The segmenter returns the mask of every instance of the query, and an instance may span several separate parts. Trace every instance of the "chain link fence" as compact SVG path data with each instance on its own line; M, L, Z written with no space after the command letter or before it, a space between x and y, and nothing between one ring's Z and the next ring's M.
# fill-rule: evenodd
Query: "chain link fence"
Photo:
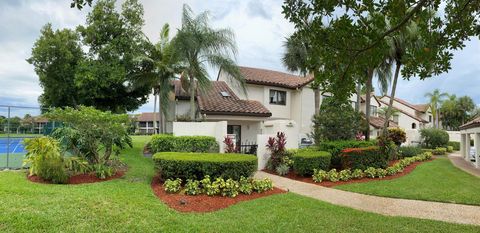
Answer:
M46 118L42 116L42 109L38 107L30 107L12 106L0 105L0 169L19 169L23 167L23 160L26 153L24 143L26 139L37 137L50 134L60 124L55 124L55 122L51 122Z

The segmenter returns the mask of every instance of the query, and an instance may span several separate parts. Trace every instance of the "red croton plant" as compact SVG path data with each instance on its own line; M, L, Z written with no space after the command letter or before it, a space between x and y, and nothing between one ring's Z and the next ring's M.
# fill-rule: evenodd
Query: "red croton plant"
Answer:
M266 147L270 150L271 154L271 158L270 156L272 166L275 168L283 162L283 158L286 154L286 138L285 133L281 132L277 132L277 133L276 137L269 137L267 143Z
M236 150L235 144L232 138L227 136L227 138L226 136L223 142L225 145L225 153L234 153L238 152Z

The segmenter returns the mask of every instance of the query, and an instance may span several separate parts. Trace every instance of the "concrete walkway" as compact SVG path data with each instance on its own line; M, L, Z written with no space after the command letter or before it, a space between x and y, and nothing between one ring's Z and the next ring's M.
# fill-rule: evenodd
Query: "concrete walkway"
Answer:
M480 177L480 168L475 168L473 164L472 163L467 161L459 154L449 154L448 157L454 166L466 172L475 176Z
M389 216L400 216L434 220L456 223L480 225L480 206L474 206L434 202L391 198L373 196L355 193L329 188L323 187L318 185L297 181L287 178L281 177L260 171L255 174L255 178L270 178L276 187L298 194L316 199L337 205L353 208L359 210L376 213Z

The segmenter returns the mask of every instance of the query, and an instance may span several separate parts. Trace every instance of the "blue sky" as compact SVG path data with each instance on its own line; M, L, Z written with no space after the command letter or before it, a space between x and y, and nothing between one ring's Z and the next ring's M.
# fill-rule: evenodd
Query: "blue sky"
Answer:
M291 34L294 29L292 25L286 21L281 13L282 0L266 0L262 1L250 0L177 1L165 0L140 0L145 9L145 24L144 31L154 42L158 39L158 33L164 23L169 23L172 28L179 28L181 19L181 11L183 3L189 4L195 12L207 10L211 12L213 27L229 27L235 31L239 54L237 60L239 65L285 71L280 59L283 51L282 45L285 37ZM29 57L34 41L38 38L40 29L45 23L52 23L54 28L73 28L78 25L85 23L85 15L90 11L88 7L81 11L69 8L69 1L63 0L1 0L0 5L0 73L0 105L38 106L37 99L42 91L32 66L25 61ZM456 94L457 96L468 95L472 97L476 103L480 103L480 92L476 90L480 81L480 41L476 38L469 42L463 51L456 51L452 64L452 69L447 73L422 81L413 78L409 81L401 80L398 85L397 96L413 103L420 103L428 101L423 97L425 93L437 88L442 91ZM153 103L147 103L137 111L152 111ZM212 77L216 75L216 70L211 70Z

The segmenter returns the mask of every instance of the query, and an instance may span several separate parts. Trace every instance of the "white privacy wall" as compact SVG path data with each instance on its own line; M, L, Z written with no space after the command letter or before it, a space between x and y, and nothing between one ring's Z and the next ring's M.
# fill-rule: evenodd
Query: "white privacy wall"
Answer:
M447 132L449 135L449 141L460 142L461 140L461 136L460 131L447 131Z
M224 138L227 134L227 121L221 121L217 122L173 122L173 134L176 136L210 136L214 137L219 145L219 152L224 154L224 144L223 142Z

